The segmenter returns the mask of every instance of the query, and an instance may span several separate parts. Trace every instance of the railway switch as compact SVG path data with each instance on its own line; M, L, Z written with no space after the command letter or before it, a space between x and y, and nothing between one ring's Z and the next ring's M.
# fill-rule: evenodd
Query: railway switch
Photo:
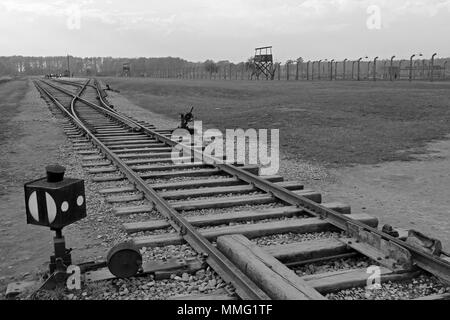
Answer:
M186 114L182 113L180 115L180 125L178 128L189 130L190 134L194 134L194 129L189 127L189 124L193 122L194 121L194 117L193 112L194 107L192 107L189 112L185 113Z
M114 275L119 278L126 278L134 276L140 272L142 272L142 256L139 251L136 247L132 242L124 242L118 244L109 250L107 257L107 265L110 272Z

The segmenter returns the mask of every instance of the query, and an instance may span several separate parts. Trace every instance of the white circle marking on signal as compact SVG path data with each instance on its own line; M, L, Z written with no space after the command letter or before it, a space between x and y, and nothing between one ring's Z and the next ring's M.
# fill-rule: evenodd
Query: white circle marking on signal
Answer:
M77 197L77 205L79 206L83 205L84 201L84 197L80 195L80 196Z
M48 218L50 224L53 223L56 217L57 209L56 204L54 200L49 193L45 193L46 197L46 201Z
M61 205L61 209L63 212L67 212L69 208L69 203L66 201L64 201Z
M39 216L37 200L37 192L35 191L33 192L32 192L28 200L28 206L30 213L34 219L38 222L39 222Z

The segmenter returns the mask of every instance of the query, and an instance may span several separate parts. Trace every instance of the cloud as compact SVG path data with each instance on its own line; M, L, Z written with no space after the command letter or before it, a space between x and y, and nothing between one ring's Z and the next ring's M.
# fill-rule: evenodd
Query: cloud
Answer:
M367 7L374 5L380 6L384 19L390 23L406 16L425 16L432 17L446 9L450 13L450 0L299 0L248 0L244 1L236 0L197 0L133 1L128 2L108 0L99 1L83 0L78 1L58 0L37 1L27 0L1 0L0 4L9 12L21 12L36 16L45 16L63 17L68 15L68 8L75 5L79 7L82 19L89 19L113 26L119 30L147 30L152 27L157 27L156 32L166 29L208 33L220 35L237 30L245 34L250 34L261 31L285 33L298 33L302 29L309 30L314 27L324 30L337 30L351 24L342 22L344 18L351 21L365 16ZM323 23L329 24L324 28Z
M24 13L36 17L66 17L70 15L74 8L78 9L82 19L87 19L94 20L109 25L114 25L119 29L124 29L147 28L150 26L156 26L165 27L173 23L176 15L172 14L165 17L158 15L157 11L150 9L143 9L129 10L115 9L116 5L113 1L109 0L101 2L96 2L88 0L74 1L59 0L55 1L33 1L1 0L0 5L9 13Z
M222 58L228 58L227 54L247 50L249 46L268 43L278 46L278 52L285 50L283 59L287 59L292 51L296 50L310 56L339 54L345 56L352 50L370 50L379 51L389 43L390 47L386 50L399 52L410 46L423 46L425 41L431 46L450 47L445 42L433 40L445 36L448 25L450 9L450 0L243 0L128 0L0 0L0 29L14 32L14 36L6 40L9 48L24 48L26 42L34 43L37 32L44 29L48 37L59 40L45 45L50 49L62 46L61 41L78 41L77 46L89 55L92 50L103 50L109 54L134 52L165 54L198 56L207 58L219 52ZM380 7L382 29L368 33L366 22L368 18L367 8L373 4ZM78 6L80 14L81 27L68 34L66 28L72 6ZM402 42L413 34L423 40L418 44ZM118 47L110 38L123 43Z

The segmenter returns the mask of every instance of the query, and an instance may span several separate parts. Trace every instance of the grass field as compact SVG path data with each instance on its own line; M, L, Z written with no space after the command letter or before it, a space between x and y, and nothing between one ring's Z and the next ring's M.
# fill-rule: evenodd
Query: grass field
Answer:
M194 112L196 119L203 120L204 125L221 129L228 128L270 128L279 129L282 140L281 151L286 158L315 161L327 166L337 166L357 164L373 164L385 161L400 160L411 160L413 154L424 152L425 144L435 139L441 139L450 133L450 83L402 82L296 82L276 81L272 82L228 81L197 81L130 78L104 78L105 82L110 84L133 102L154 112L163 114L176 119L191 106L195 107Z

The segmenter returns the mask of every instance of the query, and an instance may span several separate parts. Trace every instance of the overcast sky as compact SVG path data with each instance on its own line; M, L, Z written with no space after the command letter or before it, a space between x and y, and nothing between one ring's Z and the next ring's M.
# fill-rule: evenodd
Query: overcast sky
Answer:
M0 55L59 55L132 57L177 56L193 61L203 61L207 59L241 61L251 56L256 46L273 45L276 60L282 62L300 57L306 59L351 59L363 56L387 58L394 54L398 57L408 57L414 53L423 53L426 57L437 51L440 56L450 56L450 0L244 0L240 1L234 0L97 0L0 0Z

